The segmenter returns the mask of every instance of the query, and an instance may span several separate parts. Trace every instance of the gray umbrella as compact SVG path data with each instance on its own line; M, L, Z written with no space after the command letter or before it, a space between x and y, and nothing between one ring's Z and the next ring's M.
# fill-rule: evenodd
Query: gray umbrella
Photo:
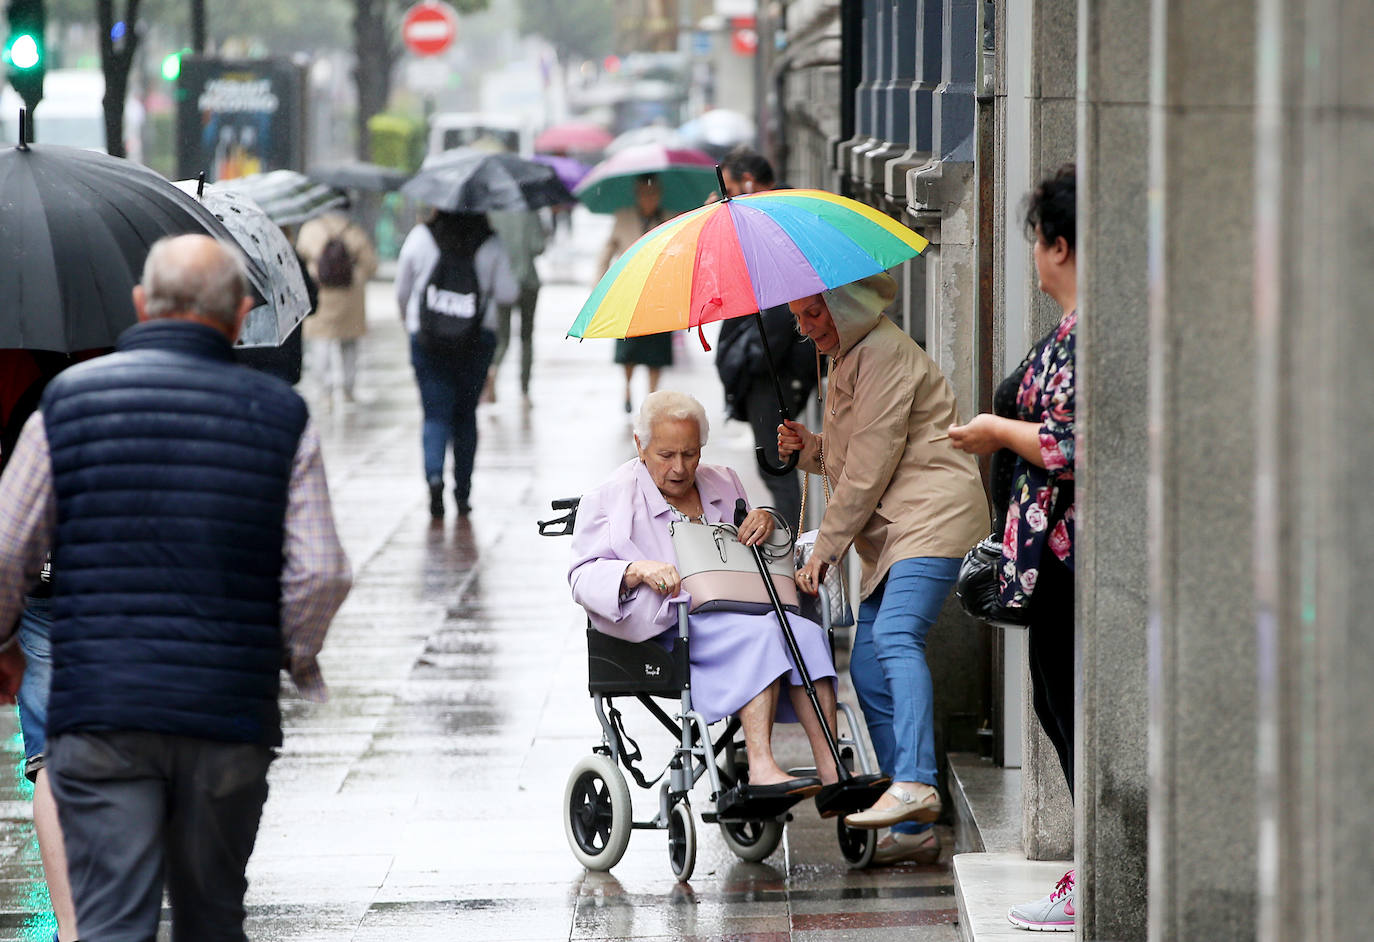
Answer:
M532 210L576 201L552 167L503 152L490 152L473 146L451 150L426 160L419 172L401 188L401 192L410 198L448 212L485 212L509 210Z
M399 189L409 178L410 174L395 168L364 162L351 162L317 167L309 171L308 176L315 181L340 190L357 190L371 192L389 192Z
M310 312L308 293L296 254L283 232L254 201L242 193L216 185L203 185L197 180L177 182L179 188L198 197L200 201L228 230L249 260L268 273L268 301L250 310L237 344L243 347L278 347Z
M266 173L220 181L215 185L222 189L241 193L253 200L276 226L286 226L299 224L333 209L346 206L348 202L346 195L333 187L313 181L302 174L289 170L276 170Z

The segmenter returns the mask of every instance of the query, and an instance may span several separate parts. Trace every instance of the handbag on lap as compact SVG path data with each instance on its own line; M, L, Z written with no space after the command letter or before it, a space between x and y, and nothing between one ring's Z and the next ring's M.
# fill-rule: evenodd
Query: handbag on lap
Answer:
M692 596L690 612L729 611L747 614L765 614L774 610L755 561L752 549L739 541L735 526L723 523L709 524L675 521L670 524L670 531L684 590ZM776 528L769 540L760 545L775 590L784 608L797 614L799 609L790 533L785 525Z

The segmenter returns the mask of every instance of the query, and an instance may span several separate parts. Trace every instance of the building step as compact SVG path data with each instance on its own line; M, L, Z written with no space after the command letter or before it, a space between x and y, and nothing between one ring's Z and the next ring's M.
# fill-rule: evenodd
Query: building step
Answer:
M1000 767L974 753L952 753L948 754L950 791L956 820L956 853L1022 853L1021 833L1022 823L1022 777L1020 769Z
M954 855L953 866L962 942L1029 942L1042 936L1013 926L1007 919L1008 908L1014 904L1038 899L1048 894L1071 863L1062 861L1028 861L1019 852L1011 853L967 853Z
M1067 861L1030 861L1025 858L1021 841L1022 817L1021 770L1000 768L973 753L949 753L949 784L956 821L956 854L953 865L962 942L1029 942L1038 936L1012 926L1005 916L1010 905L1044 897L1073 862Z

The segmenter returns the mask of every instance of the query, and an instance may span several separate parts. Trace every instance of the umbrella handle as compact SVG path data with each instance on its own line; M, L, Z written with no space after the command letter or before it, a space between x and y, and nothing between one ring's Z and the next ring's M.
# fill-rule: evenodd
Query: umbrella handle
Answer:
M761 311L753 315L760 338L767 368L777 400L780 420L789 418L786 401L769 345ZM798 463L799 453L793 452L784 463L774 464L761 446L756 446L756 459L761 471L769 476L782 477L792 473Z
M771 476L780 477L792 473L798 462L799 455L795 452L790 455L786 461L775 465L767 455L764 449L760 446L756 446L756 459L759 467L762 472Z

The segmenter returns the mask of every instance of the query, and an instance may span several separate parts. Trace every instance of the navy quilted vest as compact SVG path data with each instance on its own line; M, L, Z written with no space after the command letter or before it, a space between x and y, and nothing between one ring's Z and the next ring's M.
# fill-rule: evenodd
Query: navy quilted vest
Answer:
M141 730L226 741L280 745L279 674L284 658L280 621L283 528L293 461L308 416L305 404L289 386L276 379L234 364L228 339L212 328L186 321L162 320L139 324L122 334L115 354L68 369L49 385L42 402L57 501L58 522L53 556L54 586L53 666L48 734L80 730Z

